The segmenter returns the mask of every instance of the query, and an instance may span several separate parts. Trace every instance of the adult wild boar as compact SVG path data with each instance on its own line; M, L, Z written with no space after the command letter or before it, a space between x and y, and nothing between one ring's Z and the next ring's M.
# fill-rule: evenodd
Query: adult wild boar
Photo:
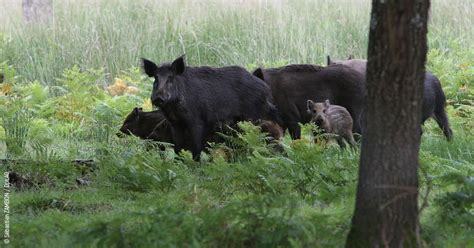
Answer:
M127 116L120 130L121 134L134 135L142 139L150 139L159 142L164 142L174 144L174 140L172 134L172 129L170 124L161 110L157 110L148 112L143 111L143 109L135 107ZM225 141L217 134L209 137L209 141L214 142L221 142ZM230 131L224 126L219 126L217 131L219 132L226 133ZM189 134L186 134L185 148L189 149L191 145L189 141ZM164 151L164 146L159 147Z
M327 56L327 65L340 64L342 64L348 66L361 73L365 75L366 71L366 66L367 60L363 59L356 59L351 55L350 55L347 60L331 60L330 56Z
M366 96L365 79L363 75L346 66L337 65L325 67L305 64L294 64L278 68L265 69L257 68L253 73L253 75L262 79L269 85L272 91L274 102L279 110L284 124L283 129L288 128L292 139L299 139L301 135L300 127L298 123L307 123L311 120L311 116L307 111L307 99L311 100L315 102L322 102L328 99L331 103L345 107L349 112L354 121L353 130L354 133L361 133L360 117L363 109Z
M119 131L128 135L132 134L143 139L151 139L160 142L173 143L173 138L170 124L166 119L162 111L158 110L149 112L145 112L140 108L135 107L130 114L129 113Z
M206 137L222 124L232 124L242 120L254 121L265 119L281 123L276 108L271 102L271 95L270 90L263 81L254 77L242 67L234 66L215 68L206 66L196 67L186 66L183 56L178 58L170 64L166 63L158 66L153 62L143 58L143 69L148 76L154 78L153 89L151 100L153 104L160 107L167 119L171 124L173 136L175 143L175 152L179 152L183 147L185 140L185 133L189 132L191 143L191 151L194 159L199 160L201 152L206 142Z
M445 113L446 98L444 93L440 82L438 78L430 72L426 72L425 75L423 96L422 113L421 125L423 125L425 121L431 117L436 121L441 130L442 130L448 141L452 139L452 132L446 112ZM352 59L350 56L348 60L331 60L328 55L328 65L340 64L348 66L356 70L364 75L366 74L367 60L363 59Z
M142 139L150 139L159 142L164 142L174 144L172 133L171 125L166 119L162 111L158 110L147 112L145 112L140 108L135 107L127 116L118 134L117 135L121 137L122 134L130 135L134 135ZM279 125L271 121L260 121L256 123L261 127L262 132L266 133L273 140L280 140L283 136L283 131ZM221 125L216 127L215 132L219 132L225 134L231 134L236 127L235 126L227 127L227 125ZM207 139L207 141L219 143L226 141L218 134L213 132ZM191 145L189 141L189 135L187 132L186 136L185 149L190 149ZM165 147L161 147L163 150Z

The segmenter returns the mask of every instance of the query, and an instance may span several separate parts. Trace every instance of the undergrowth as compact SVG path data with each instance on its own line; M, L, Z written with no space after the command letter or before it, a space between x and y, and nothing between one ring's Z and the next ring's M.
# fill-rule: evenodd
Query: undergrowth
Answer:
M55 20L50 27L29 26L10 16L0 30L0 74L4 75L0 88L0 155L2 172L8 171L13 181L10 197L11 221L11 245L15 247L154 247L342 247L350 226L357 180L359 149L340 150L336 144L313 134L314 125L304 125L302 140L293 141L286 135L278 148L267 144L258 127L245 123L239 124L242 132L234 137L225 137L226 144L211 144L199 163L193 161L188 151L175 155L170 144L163 152L151 142L132 137L118 138L116 134L125 116L135 107L153 110L149 99L152 84L139 69L138 58L143 57L165 62L185 53L192 65L241 65L251 70L259 66L269 67L304 62L323 64L326 54L341 59L349 54L365 57L370 1L350 2L336 6L332 1L293 2L271 5L265 3L224 5L216 3L126 1L70 3L55 1ZM474 227L474 88L473 3L433 0L429 38L428 69L440 79L448 100L447 110L454 133L454 140L448 143L434 121L425 123L420 153L420 196L422 240L427 247L472 247ZM79 160L94 159L94 164L73 162Z

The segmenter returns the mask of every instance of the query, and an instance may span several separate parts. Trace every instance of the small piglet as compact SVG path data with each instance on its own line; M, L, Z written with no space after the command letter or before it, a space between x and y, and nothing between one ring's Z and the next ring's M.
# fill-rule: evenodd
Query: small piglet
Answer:
M309 99L307 102L307 110L311 117L311 122L313 122L321 128L327 133L330 133L338 135L336 139L340 147L345 147L344 139L351 145L355 147L356 143L354 140L352 130L353 122L352 118L347 109L341 106L335 105L330 104L329 100L327 100L323 103L315 103Z

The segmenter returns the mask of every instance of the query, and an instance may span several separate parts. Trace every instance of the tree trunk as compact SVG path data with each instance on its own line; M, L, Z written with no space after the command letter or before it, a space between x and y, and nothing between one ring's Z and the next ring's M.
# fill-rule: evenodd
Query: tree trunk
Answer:
M52 17L52 0L23 0L22 6L23 10L23 15L26 21L30 23L35 23L42 22L40 23L48 22Z
M363 133L356 203L351 229L348 235L346 247L415 247L419 245L418 193L418 156L420 140L420 125L424 75L427 46L426 37L429 0L373 0L369 38L367 77L367 86L368 94L365 112L365 123Z

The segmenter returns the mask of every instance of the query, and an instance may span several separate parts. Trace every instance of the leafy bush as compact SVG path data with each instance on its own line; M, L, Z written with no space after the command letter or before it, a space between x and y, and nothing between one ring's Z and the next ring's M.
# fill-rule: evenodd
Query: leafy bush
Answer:
M14 157L21 156L25 151L28 135L32 113L28 109L23 106L23 101L19 99L15 99L7 102L0 111L2 118L2 125L5 132L4 140L7 148L6 155L9 157Z
M436 203L443 211L439 212L439 217L442 222L454 222L457 224L467 225L465 226L474 230L474 179L472 176L468 176L458 173L450 173L443 176L443 180L446 185L449 186L453 185L455 187L453 191L444 194L436 198Z

